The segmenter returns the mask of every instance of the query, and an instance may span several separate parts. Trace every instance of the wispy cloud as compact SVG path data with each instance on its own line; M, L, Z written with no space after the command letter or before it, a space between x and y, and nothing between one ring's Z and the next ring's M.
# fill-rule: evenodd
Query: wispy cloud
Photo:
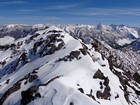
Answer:
M37 9L23 9L19 10L16 10L16 12L36 12L40 10Z
M66 4L64 5L60 5L50 6L44 9L65 9L72 8L78 6L78 4L68 4L70 5Z
M113 18L97 18L99 19L95 19L93 20L102 21L116 21L121 19Z
M139 16L140 14L140 8L111 8L107 9L101 8L90 8L88 9L91 13L91 15L101 14L102 15L118 15L116 14L121 15L134 15Z
M64 14L76 15L91 16L97 16L101 15L106 16L104 15L108 16L106 15L112 15L110 16L115 15L129 15L140 16L140 8L107 8L109 9L103 8L86 8L82 9L76 10L72 12L65 12Z
M38 15L57 15L55 14L64 15L79 16L87 16L85 17L92 16L111 16L116 15L121 16L125 15L134 16L138 16L139 18L140 14L140 8L78 8L72 9L75 7L80 5L76 4L72 4L70 5L56 5L50 6L46 8L42 7L29 9L25 9L11 10L5 10L9 13L16 14L28 13L35 14L37 11L38 13ZM50 12L50 10L64 10L62 11L56 11ZM71 9L70 10L68 13L67 9ZM3 12L3 10L0 10L1 11ZM0 3L1 5L1 1Z
M0 5L12 5L21 4L25 4L27 2L23 1L9 1L5 2L0 2Z
M50 16L26 16L22 17L14 17L10 18L4 17L0 17L0 20L2 20L2 22L8 20L10 22L11 21L15 22L13 21L20 21L20 22L24 21L28 21L29 23L29 21L34 22L42 21L51 22L67 21L78 20L85 20L88 18L79 18L81 17L75 18L68 18L64 17Z

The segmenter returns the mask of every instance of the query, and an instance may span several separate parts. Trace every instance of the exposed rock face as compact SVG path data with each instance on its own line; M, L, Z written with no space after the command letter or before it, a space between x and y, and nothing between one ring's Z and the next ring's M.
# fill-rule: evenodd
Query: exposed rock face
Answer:
M38 87L37 86L33 86L28 89L29 90L23 91L21 93L21 97L22 97L21 101L21 105L26 105L33 100L38 97L41 97L40 93L38 91Z
M104 92L102 94L101 98L104 99L109 99L110 95L111 97L110 91L110 87L108 85L106 88L105 86Z
M77 89L82 93L84 93L84 90L81 88Z
M20 88L21 83L17 83L15 84L5 92L2 96L0 100L0 105L2 105L4 102L8 97L9 96L16 91L18 91Z
M101 87L99 88L102 89L103 89L103 85L104 83L105 88L103 92L103 94L101 91L97 91L96 96L98 97L96 98L109 99L110 95L111 97L110 90L109 81L108 77L105 77L103 73L99 70L94 74L93 78L97 79L97 78L105 81L104 82L102 85L102 82L100 82Z
M139 83L140 83L140 77L139 73L135 72L133 76L135 80Z
M94 74L93 78L95 78L104 79L105 77L103 73L99 70Z
M29 80L30 83L37 79L39 77L36 75L30 75Z

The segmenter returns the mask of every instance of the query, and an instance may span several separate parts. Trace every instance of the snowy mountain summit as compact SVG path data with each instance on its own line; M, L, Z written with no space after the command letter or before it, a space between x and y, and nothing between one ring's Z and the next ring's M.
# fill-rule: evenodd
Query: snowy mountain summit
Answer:
M140 84L137 83L131 75L131 74L125 71L115 67L112 61L112 55L107 60L104 55L98 52L96 48L96 44L85 44L81 39L72 37L65 29L51 25L47 26L49 27L45 27L39 31L37 31L32 35L28 35L24 37L14 40L8 45L1 45L0 48L0 105L63 105L140 105Z

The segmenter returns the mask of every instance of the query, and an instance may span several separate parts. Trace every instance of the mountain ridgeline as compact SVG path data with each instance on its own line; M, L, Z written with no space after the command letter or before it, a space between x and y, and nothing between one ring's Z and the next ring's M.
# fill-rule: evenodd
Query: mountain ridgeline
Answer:
M0 28L1 39L0 42L0 105L68 105L140 105L140 77L139 73L140 67L140 56L139 45L140 29L135 27L131 27L123 25L118 26L116 25L102 25L100 24L96 26L84 25L40 25L1 25Z

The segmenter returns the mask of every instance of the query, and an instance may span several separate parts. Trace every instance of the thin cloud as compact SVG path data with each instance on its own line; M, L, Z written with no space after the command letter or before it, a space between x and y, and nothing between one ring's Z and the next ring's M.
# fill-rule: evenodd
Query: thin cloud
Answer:
M77 4L72 4L70 5L60 5L52 6L45 8L32 9L28 9L14 10L15 11L11 10L5 10L9 13L15 14L30 13L34 14L34 13L38 12L38 15L44 15L42 14L47 15L45 14L50 15L50 14L54 15L57 14L64 15L79 16L87 16L85 17L92 16L110 16L117 15L121 16L125 15L134 16L138 16L139 18L140 14L140 8L107 8L109 9L103 8L84 8L72 9L77 6L79 5ZM62 12L63 11L49 12L45 12L48 11L50 10L48 9L53 10L57 10L55 9L61 10L65 10ZM64 9L70 9L72 10L68 12ZM0 11L4 12L5 11L1 10Z
M63 14L75 15L88 16L100 16L98 15L102 16L109 15L107 16L118 15L129 15L140 16L140 8L112 8L114 9L111 8L107 9L103 8L83 8L85 9L76 10L72 12L67 12Z
M47 8L44 9L65 9L72 8L78 6L78 4L73 4L69 5L61 5L51 6Z
M12 21L19 20L29 20L27 21L38 20L36 21L41 20L54 21L62 21L75 20L85 20L89 18L79 18L81 17L77 18L79 17L75 18L68 18L64 17L50 16L26 16L24 17L14 17L10 18L4 17L0 17L0 20L14 20Z
M116 21L121 19L110 18L106 18L102 19L104 18L100 19L99 18L98 19L94 19L94 20L98 20L102 21L100 20L105 21Z
M23 1L10 1L6 2L0 2L0 5L12 5L21 4L25 4L27 2Z
M26 10L22 9L24 10L15 10L18 12L35 12L40 10L34 9L24 9Z
M136 15L136 16L140 15L140 8L134 9L136 8L115 8L111 9L113 8L108 9L100 8L92 8L88 9L91 13L92 11L91 16L93 12L93 16L95 14L96 16L96 12L98 15L98 13L104 15L118 15L116 14L121 15Z

